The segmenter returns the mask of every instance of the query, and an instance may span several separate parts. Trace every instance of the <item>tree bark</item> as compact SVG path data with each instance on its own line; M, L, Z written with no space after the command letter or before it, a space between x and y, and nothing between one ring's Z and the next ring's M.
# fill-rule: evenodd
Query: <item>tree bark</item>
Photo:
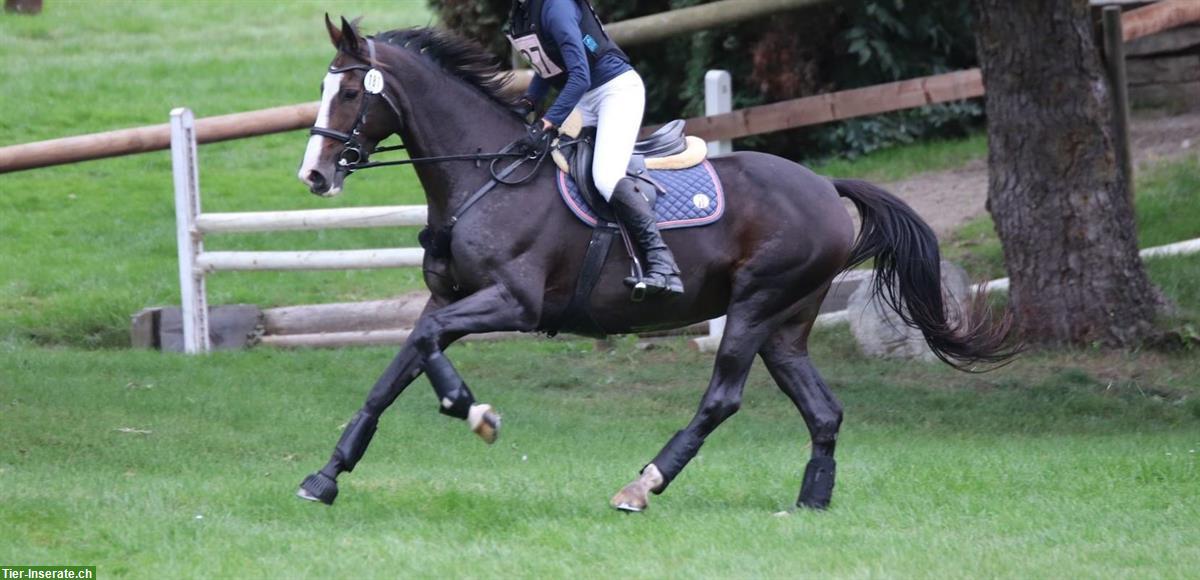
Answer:
M1010 300L1026 342L1048 346L1083 345L1132 346L1151 336L1159 299L1139 257L1132 204L1114 152L1112 99L1098 52L1086 0L975 0L976 36L986 92L989 144L989 208L1001 241L1010 281Z
M43 0L5 0L5 11L10 12L32 14L37 14L42 11Z

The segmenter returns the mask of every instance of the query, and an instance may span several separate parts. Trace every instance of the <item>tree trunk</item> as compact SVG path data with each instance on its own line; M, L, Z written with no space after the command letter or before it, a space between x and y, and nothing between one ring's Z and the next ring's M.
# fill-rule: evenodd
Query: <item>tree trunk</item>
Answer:
M43 0L5 0L5 11L10 12L32 14L37 14L42 11Z
M986 91L989 144L989 207L1001 241L1010 280L1010 302L1028 344L1133 346L1153 333L1152 321L1159 303L1158 294L1148 278L1137 252L1136 229L1131 201L1114 153L1111 96L1095 41L1087 0L975 0L976 37Z

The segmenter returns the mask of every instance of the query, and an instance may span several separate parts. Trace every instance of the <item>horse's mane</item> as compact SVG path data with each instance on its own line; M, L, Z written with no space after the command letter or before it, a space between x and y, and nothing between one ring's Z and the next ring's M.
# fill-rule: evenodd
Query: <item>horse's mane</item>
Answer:
M507 107L514 105L514 99L505 95L505 90L511 81L511 75L504 70L500 60L477 43L459 36L451 32L429 27L419 27L382 32L373 37L378 40L419 54L441 67L445 71L465 81L478 89L491 99Z

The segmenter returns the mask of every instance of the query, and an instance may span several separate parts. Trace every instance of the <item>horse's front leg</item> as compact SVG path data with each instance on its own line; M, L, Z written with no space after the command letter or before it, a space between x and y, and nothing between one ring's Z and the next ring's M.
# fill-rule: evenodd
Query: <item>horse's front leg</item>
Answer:
M518 301L505 287L497 285L488 288L441 308L426 308L404 346L373 387L364 405L346 426L328 463L319 471L308 476L302 483L297 495L304 499L332 504L338 493L336 479L340 473L352 471L361 458L374 435L379 417L417 376L425 371L438 397L440 411L448 415L470 421L475 432L490 442L494 441L499 428L499 418L489 406L476 404L473 396L442 351L457 339L468 334L510 330L533 330L539 318L535 309Z

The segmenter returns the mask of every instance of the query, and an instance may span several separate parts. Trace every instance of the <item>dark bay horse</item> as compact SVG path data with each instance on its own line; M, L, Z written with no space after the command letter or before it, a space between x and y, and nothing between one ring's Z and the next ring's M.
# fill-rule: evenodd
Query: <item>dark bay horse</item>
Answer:
M807 341L821 303L837 274L867 259L875 259L875 294L921 332L931 348L942 360L960 367L1004 360L1009 325L983 316L947 317L940 285L938 244L931 230L904 202L867 182L826 179L791 161L762 153L740 152L711 160L728 196L724 217L714 224L664 233L680 264L687 294L633 303L624 281L631 260L617 251L609 256L587 305L596 324L563 321L592 232L558 199L550 166L522 186L499 185L459 216L459 207L492 178L487 165L460 161L415 165L428 200L428 230L448 241L448 253L425 252L424 277L432 295L406 344L377 381L362 408L347 425L328 464L302 482L299 496L332 504L337 494L336 477L354 468L370 442L379 417L418 375L427 374L444 414L464 420L487 441L493 441L500 425L497 412L477 401L442 351L456 340L471 333L557 329L589 336L673 328L728 315L710 382L695 415L612 501L614 508L636 511L646 508L648 492L661 493L697 453L708 434L738 410L745 380L757 354L779 387L795 404L811 432L812 450L797 505L823 509L831 500L835 472L834 451L843 410L808 358ZM317 195L336 195L345 176L338 159L369 153L387 136L398 134L414 159L500 151L524 133L524 124L506 105L498 61L474 44L432 29L397 30L365 38L343 19L340 28L325 19L336 53L324 82L322 107L298 177ZM840 196L851 200L862 216L858 238Z

